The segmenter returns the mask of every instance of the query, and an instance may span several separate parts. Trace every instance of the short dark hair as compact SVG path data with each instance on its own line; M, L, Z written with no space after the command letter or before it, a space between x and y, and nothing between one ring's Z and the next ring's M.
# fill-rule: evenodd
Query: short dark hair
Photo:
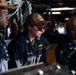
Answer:
M58 24L58 23L55 19L53 22L52 20L52 25L56 23Z

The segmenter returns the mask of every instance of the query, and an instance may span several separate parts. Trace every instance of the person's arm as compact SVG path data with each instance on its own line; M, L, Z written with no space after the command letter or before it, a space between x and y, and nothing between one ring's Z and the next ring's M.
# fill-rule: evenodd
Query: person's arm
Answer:
M20 61L21 60L15 60L16 64L18 68L21 67L22 67L22 65Z
M22 66L23 64L23 59L22 54L23 56L22 49L23 51L22 44L21 45L19 41L16 45L15 51L14 55L16 64L18 68Z
M44 36L41 36L40 40L38 42L39 44L38 45L43 45L40 48L41 50L39 50L39 52L38 52L38 57L37 57L38 62L40 61L40 62L44 62L45 63L46 62L46 47L45 47L45 40L44 40ZM39 47L38 48L39 48Z

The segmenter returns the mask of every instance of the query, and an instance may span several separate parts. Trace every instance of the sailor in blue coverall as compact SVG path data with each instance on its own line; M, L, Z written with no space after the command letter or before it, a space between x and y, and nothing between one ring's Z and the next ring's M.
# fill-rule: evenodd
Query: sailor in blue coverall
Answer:
M56 49L56 51L55 51L57 63L59 63L64 66L68 69L72 70L76 70L76 17L71 17L66 23L66 28L67 34L64 40L60 43Z
M18 39L12 41L14 41L13 45L12 43L10 44L12 44L11 48L12 49L7 49L11 52L9 52L9 56L12 57L13 57L14 61L15 62L17 67L20 67L24 65L28 65L38 63L41 61L43 62L47 61L46 60L45 56L46 57L45 53L46 53L44 41L44 37L42 35L45 30L47 27L48 25L49 27L50 22L45 20L37 13L33 13L29 15L28 15L25 21L24 28L24 32L20 35ZM16 46L12 47L14 44ZM9 59L12 60L11 58Z
M45 61L45 48L44 48L44 38L43 37L37 38L35 39L35 42L34 45L31 44L29 38L27 37L25 38L25 36L23 35L19 38L19 41L17 42L17 44L16 44L16 53L15 53L15 57L17 61L17 59L19 60L20 59L21 64L20 63L18 63L18 60L17 63L18 63L18 65L29 65L29 64L35 64L35 63L39 63L40 61ZM42 53L43 53L43 57L42 57ZM43 58L40 60L41 57ZM44 53L43 52L44 52Z
M8 12L7 8L14 9L16 9L16 7L9 5L8 4L6 1L7 0L4 0L0 1L0 31L4 30L8 24L9 23L9 19ZM0 71L7 71L8 69L8 63L9 57L6 43L5 43L4 39L1 35L0 33Z
M56 52L56 57L57 63L59 63L64 66L68 69L69 69L72 70L70 69L76 70L76 68L74 67L76 64L75 65L76 62L73 60L76 60L76 45L70 38L66 37L66 39L61 43L60 43L56 49L55 54Z
M8 63L9 57L8 53L7 46L3 38L1 36L0 38L0 71L7 71L8 69Z

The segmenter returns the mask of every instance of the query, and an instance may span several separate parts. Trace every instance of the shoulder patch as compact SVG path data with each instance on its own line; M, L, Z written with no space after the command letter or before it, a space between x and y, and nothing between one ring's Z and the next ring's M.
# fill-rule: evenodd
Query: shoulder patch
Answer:
M32 52L27 52L27 55L32 55L34 53Z
M40 40L40 37L36 38L39 40Z
M5 50L6 54L8 51L9 50Z
M26 43L29 43L29 40L26 40Z

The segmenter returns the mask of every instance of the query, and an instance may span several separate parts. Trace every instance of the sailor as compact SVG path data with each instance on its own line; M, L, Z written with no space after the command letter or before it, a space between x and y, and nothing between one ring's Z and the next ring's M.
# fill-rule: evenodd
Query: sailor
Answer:
M6 42L5 44L4 37L3 39L1 32L0 35L0 71L7 71L8 69L8 62L9 58ZM16 6L12 6L7 4L6 0L0 0L0 30L4 29L4 27L5 29L8 24L9 20L8 12L7 8L12 9L16 9Z
M43 19L41 15L37 13L33 13L29 15L28 15L25 21L24 26L24 32L20 35L19 39L16 39L16 42L14 47L10 46L13 48L8 51L13 51L9 53L11 53L11 58L13 56L14 59L16 63L16 67L20 67L24 65L28 65L38 63L41 61L45 62L46 58L44 57L46 57L45 55L46 49L45 51L44 36L41 34L43 34L50 24L50 22ZM11 64L12 66L12 61ZM12 45L14 45L13 43Z
M74 67L76 64L76 17L71 17L71 19L70 17L68 21L67 19L66 25L66 29L67 35L65 39L60 43L56 49L56 53L55 51L57 63L59 63L67 68L71 70L76 70L76 68Z

